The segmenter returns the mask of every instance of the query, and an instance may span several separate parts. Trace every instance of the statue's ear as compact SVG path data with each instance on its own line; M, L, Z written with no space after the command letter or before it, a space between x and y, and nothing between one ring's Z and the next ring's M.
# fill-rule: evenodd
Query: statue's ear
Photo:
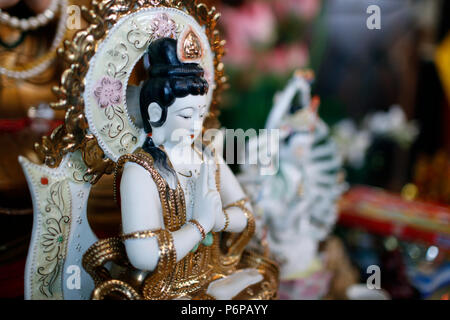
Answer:
M150 122L158 122L161 118L162 113L162 109L157 102L153 102L149 105L148 110L148 111Z

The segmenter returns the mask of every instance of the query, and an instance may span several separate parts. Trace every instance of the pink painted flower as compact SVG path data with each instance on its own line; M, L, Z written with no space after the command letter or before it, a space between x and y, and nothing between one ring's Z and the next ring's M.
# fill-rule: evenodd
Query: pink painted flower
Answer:
M122 102L122 81L106 76L104 76L97 84L95 89L94 94L100 107L105 108L111 105L116 105Z
M156 39L165 38L174 38L174 40L177 36L178 31L177 30L178 28L174 20L170 19L167 14L163 13L162 13L152 20L151 25L151 32L152 36Z

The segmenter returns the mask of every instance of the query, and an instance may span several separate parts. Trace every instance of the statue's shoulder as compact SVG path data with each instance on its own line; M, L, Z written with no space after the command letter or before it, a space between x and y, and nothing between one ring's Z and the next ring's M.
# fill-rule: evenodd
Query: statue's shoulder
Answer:
M119 182L125 169L127 163L133 163L141 167L150 173L154 180L157 175L157 171L154 167L154 160L151 154L145 151L143 148L139 147L133 153L125 154L120 157L116 163L114 174L116 183Z
M153 179L156 183L157 174L153 164L154 164L154 160L151 154L145 151L143 148L139 147L132 153L122 155L118 160L115 167L114 174L114 197L120 207L120 188L121 180L123 173L126 168L125 165L128 163L132 163L136 164L144 169L150 173Z
M120 157L117 162L116 169L121 171L123 170L126 163L130 162L135 163L143 167L148 170L153 169L154 160L151 154L145 151L143 148L139 147L133 153L125 154Z

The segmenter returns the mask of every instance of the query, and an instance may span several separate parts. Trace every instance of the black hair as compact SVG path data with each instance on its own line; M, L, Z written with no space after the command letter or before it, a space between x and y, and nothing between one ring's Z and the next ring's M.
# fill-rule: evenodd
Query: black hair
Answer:
M204 78L204 71L197 63L184 63L180 62L177 56L177 41L170 38L164 38L154 41L148 48L146 58L149 59L149 77L144 83L140 95L140 110L144 125L144 129L146 133L152 133L152 127L159 127L163 125L167 118L167 110L169 106L173 104L176 98L181 98L190 95L203 95L207 93L209 88L208 83ZM162 110L161 118L157 121L150 122L148 111L148 106L154 102L158 103Z
M152 127L159 127L163 125L167 118L167 113L168 109L174 102L176 98L181 98L191 95L203 95L207 93L209 88L208 83L204 78L204 71L197 63L183 63L179 61L177 54L177 41L170 38L164 38L153 41L149 46L143 59L148 59L146 64L150 66L148 70L149 77L143 84L140 94L140 109L145 131L147 133L152 133ZM151 154L155 162L156 167L170 173L174 174L173 169L167 164L167 155L159 148L154 143L150 135L144 142L143 149L147 152ZM150 121L148 110L149 105L155 101L162 109L161 118L157 121Z

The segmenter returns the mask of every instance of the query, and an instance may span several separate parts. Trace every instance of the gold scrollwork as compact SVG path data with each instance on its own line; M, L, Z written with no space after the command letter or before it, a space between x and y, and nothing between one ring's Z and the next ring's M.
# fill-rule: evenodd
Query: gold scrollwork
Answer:
M107 73L110 77L115 78L120 78L126 75L125 69L129 62L129 56L127 52L127 48L125 44L124 43L120 43L112 50L108 51L108 53L111 57L117 59L115 60L119 60L119 64L112 62L109 63Z
M57 167L66 153L81 150L82 156L87 168L86 176L91 183L96 183L102 175L112 173L114 166L114 162L106 157L94 135L88 133L88 125L85 116L83 95L84 89L84 79L88 71L90 60L95 53L99 44L103 40L110 29L124 16L145 8L154 7L168 7L178 9L194 17L200 25L205 27L205 31L214 55L215 79L216 86L208 117L205 121L205 128L212 127L218 127L218 107L220 94L227 84L222 59L225 52L224 48L225 42L221 37L216 25L220 15L214 6L210 8L199 0L93 0L90 9L82 6L82 14L85 20L90 24L87 28L76 33L72 41L66 40L57 52L68 66L61 76L60 85L53 88L58 101L51 104L54 110L66 110L65 123L54 130L50 136L44 136L41 141L35 144L35 148L42 161L50 167ZM120 72L120 66L111 67L111 71ZM119 58L124 57L117 53Z
M46 214L45 224L43 222L43 232L41 245L45 263L37 268L36 273L40 293L47 297L53 297L53 288L62 268L66 247L65 229L70 227L70 218L67 214L67 208L70 205L64 197L64 190L67 186L66 181L59 181L50 186L50 191L47 200L47 204L44 209Z

